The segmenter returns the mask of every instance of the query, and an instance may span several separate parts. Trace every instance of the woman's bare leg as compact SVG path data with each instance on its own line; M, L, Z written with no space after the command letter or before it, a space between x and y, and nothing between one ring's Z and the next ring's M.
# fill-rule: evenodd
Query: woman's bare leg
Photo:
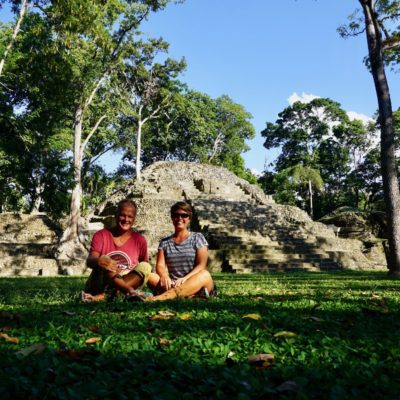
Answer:
M192 296L198 292L203 288L205 288L210 292L214 289L214 284L212 278L210 274L207 270L203 270L187 279L183 284L178 287L172 288L165 292L160 295L156 296L146 299L148 301L160 301L173 299L179 297L188 297Z

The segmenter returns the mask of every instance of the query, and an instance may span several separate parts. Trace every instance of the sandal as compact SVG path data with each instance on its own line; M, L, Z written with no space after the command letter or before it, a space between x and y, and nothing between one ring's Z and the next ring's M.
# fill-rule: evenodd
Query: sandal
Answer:
M132 291L134 292L127 293L125 296L126 301L132 302L130 301L137 302L144 302L148 297L152 297L153 295L150 293L139 291Z

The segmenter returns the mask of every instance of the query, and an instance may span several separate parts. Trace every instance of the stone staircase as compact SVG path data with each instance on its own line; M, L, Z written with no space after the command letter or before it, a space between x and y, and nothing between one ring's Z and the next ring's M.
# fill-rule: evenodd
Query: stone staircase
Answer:
M322 223L313 222L305 212L295 207L278 205L257 186L251 185L223 168L207 165L184 162L158 162L145 169L142 174L142 181L126 187L109 200L108 211L106 207L101 211L101 215L113 215L115 211L115 204L124 197L134 198L138 205L136 228L147 237L151 259L154 264L159 240L172 232L172 226L169 216L170 206L180 200L190 201L194 209L192 229L203 232L209 242L210 266L211 271L253 272L292 271L299 270L318 271L325 270L374 268L378 266L369 261L362 252L362 243L355 240L346 240L337 238L333 230Z
M286 220L279 209L283 207L275 204L263 205L254 204L244 201L229 201L218 199L211 199L197 198L192 201L194 207L199 228L206 236L210 245L210 268L214 271L252 272L295 271L314 271L335 270L343 268L370 268L374 267L359 249L360 243L336 238L332 230L321 224L315 223L303 216L303 220Z

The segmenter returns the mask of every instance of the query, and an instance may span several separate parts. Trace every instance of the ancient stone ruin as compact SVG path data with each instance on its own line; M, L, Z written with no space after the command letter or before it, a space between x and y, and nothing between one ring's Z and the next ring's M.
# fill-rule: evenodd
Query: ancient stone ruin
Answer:
M171 233L173 229L169 215L171 205L180 200L186 200L192 204L194 211L191 230L203 232L210 244L210 261L209 266L211 271L242 272L262 272L304 270L315 271L346 269L386 269L383 251L372 255L359 240L337 238L334 230L321 223L313 222L306 213L295 207L278 205L258 187L249 183L223 168L208 165L185 162L158 162L143 170L141 181L123 186L94 212L89 221L87 231L88 241L94 232L102 227L113 224L116 205L123 197L135 200L138 205L138 213L136 221L136 229L145 235L148 242L151 259L154 265L159 240ZM20 254L20 261L29 257L37 257L36 268L29 268L29 274L38 275L49 275L55 273L81 274L87 272L83 260L72 260L68 263L58 261L58 266L43 264L38 260L50 260L45 258L40 259L37 253L30 255L31 248L20 248L14 252ZM0 266L0 275L28 273L21 267L11 267L3 262ZM12 239L5 243L1 234L0 239L4 257L8 243L12 243ZM32 236L29 243L39 243ZM43 256L47 248L43 247Z
M56 275L60 272L58 263L54 257L54 253L60 232L50 218L43 214L33 214L33 215L9 213L2 213L0 216L0 276L29 275Z

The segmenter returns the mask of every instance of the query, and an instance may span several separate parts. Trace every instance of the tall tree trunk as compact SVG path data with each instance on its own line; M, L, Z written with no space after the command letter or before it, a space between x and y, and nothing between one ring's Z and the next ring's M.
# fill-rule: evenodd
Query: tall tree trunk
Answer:
M395 157L394 131L393 122L392 108L388 83L386 77L384 64L381 31L374 7L374 0L359 0L364 12L367 39L368 45L370 66L374 81L379 108L379 119L381 130L381 165L384 194L388 224L388 235L389 249L387 257L389 272L391 275L400 276L400 196Z
M138 123L137 136L137 142L136 161L136 177L137 181L140 181L141 179L141 144L142 126L140 122Z
M12 37L9 44L7 46L0 61L0 76L2 75L2 71L4 67L6 57L11 49L20 30L21 24L26 13L29 7L28 0L24 0L21 4L21 6L19 16L16 24L14 28Z
M83 108L79 105L75 112L74 125L74 185L71 198L70 207L70 212L67 226L63 234L58 247L56 257L59 260L82 259L88 254L84 244L84 238L80 235L81 231L80 227L81 219L81 199L82 191L81 174L83 150L82 143Z
M69 227L70 229L67 240L76 240L79 236L79 223L81 215L81 207L82 185L81 179L82 165L82 150L81 146L82 134L82 125L83 111L81 107L78 107L75 117L74 130L74 187L72 193L70 206Z
M310 178L308 181L309 197L310 215L313 219L313 197L312 184Z
M44 187L40 174L39 170L38 173L34 190L34 195L33 200L31 204L31 209L30 214L35 214L39 213L40 207L42 200L42 194Z

